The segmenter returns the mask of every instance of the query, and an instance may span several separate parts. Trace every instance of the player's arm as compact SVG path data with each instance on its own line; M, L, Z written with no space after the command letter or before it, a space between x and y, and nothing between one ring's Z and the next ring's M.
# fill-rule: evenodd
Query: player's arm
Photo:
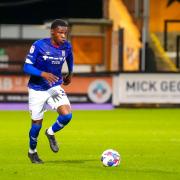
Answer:
M24 69L24 72L30 75L39 76L44 78L51 84L57 81L58 81L59 78L51 73L46 73L48 72L41 71L35 67L31 64L25 63L24 66L23 71Z
M63 85L67 85L71 83L71 81L73 70L73 56L72 51L70 51L66 59L67 64L68 68L68 72L69 70L68 74L63 77Z
M40 48L34 44L33 44L26 58L25 63L23 67L24 72L30 75L32 75L42 77L44 78L51 84L55 82L59 79L58 77L50 73L45 72L40 70L34 66L34 64L36 60L38 53L38 49Z

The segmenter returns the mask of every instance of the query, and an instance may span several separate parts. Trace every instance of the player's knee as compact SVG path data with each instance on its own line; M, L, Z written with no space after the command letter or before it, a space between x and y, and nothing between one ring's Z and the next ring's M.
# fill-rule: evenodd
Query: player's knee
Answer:
M70 114L60 115L59 114L58 119L59 123L63 124L64 126L68 124L72 118L72 113L68 113Z

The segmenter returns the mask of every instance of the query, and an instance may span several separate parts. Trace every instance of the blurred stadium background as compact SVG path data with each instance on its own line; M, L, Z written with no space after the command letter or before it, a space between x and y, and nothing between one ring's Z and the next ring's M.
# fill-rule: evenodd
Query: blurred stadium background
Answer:
M180 65L179 48L180 50L180 20L179 9L180 5L179 1L173 0L145 0L92 0L88 1L78 0L75 1L71 0L62 1L54 0L29 0L23 1L19 0L15 1L1 0L0 5L0 98L0 102L7 102L12 103L27 102L27 90L26 85L28 77L22 72L22 68L25 57L31 45L35 40L49 36L49 25L53 19L59 18L63 18L67 20L71 27L69 38L73 46L75 60L74 75L73 84L66 88L72 103L82 103L99 104L103 105L108 103L117 106L141 104L150 104L171 105L180 103L180 84L178 76ZM66 72L66 65L63 71ZM80 89L77 84L81 85Z
M0 111L0 124L2 128L0 132L1 139L0 172L1 179L50 179L54 176L54 179L124 179L137 180L144 179L148 180L163 179L179 179L180 175L179 159L180 139L179 109L173 107L180 107L180 80L179 76L180 68L180 0L57 0L0 0ZM35 40L49 36L49 24L56 18L66 19L70 25L69 41L71 41L73 47L75 63L73 80L70 86L64 87L72 104L74 115L72 124L63 131L59 138L63 144L61 152L58 158L50 153L44 137L40 136L40 144L39 149L47 165L40 167L30 166L26 156L27 150L26 145L29 139L24 135L28 133L29 115L27 102L28 98L27 87L28 76L23 73L22 68L25 57L31 45ZM122 156L122 163L118 169L102 169L99 156L107 148L115 148ZM45 125L52 123L52 119L56 119L56 114L50 111L46 115ZM63 70L64 74L67 70L66 64ZM11 145L6 141L11 138ZM46 177L41 175L46 173Z

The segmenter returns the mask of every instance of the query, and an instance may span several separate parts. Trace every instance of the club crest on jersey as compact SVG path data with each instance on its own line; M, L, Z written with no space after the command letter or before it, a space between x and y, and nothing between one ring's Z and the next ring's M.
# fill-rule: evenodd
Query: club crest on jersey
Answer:
M65 50L62 50L62 56L65 57Z

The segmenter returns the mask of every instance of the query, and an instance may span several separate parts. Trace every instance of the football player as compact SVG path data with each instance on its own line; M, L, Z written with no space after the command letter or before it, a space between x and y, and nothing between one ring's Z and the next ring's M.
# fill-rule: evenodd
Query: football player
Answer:
M71 106L67 96L64 90L61 86L61 84L67 85L71 83L72 74L73 70L73 57L71 44L67 41L68 27L68 23L61 19L57 19L52 22L50 32L51 36L52 37L38 40L33 43L26 58L23 69L25 73L29 74L30 78L28 83L29 103L29 108L31 115L32 122L31 127L29 133L29 147L28 156L32 163L44 163L39 157L36 149L38 136L42 125L44 112L46 111L46 105L49 105L51 108L56 110L58 114L57 118L52 126L45 130L45 134L49 142L51 150L54 152L59 152L59 147L54 135L57 132L63 128L69 123L72 118ZM63 65L65 61L67 62L68 70L69 71L66 76L63 77L61 71Z

